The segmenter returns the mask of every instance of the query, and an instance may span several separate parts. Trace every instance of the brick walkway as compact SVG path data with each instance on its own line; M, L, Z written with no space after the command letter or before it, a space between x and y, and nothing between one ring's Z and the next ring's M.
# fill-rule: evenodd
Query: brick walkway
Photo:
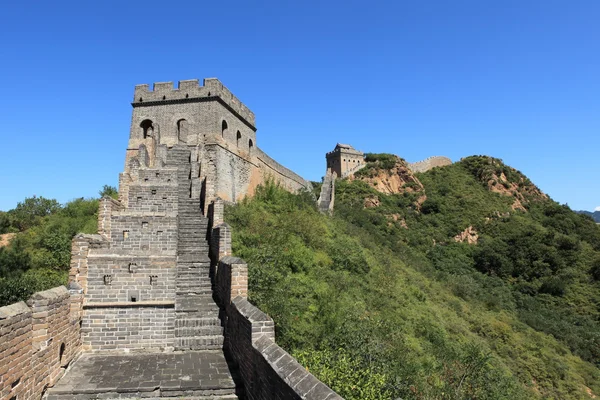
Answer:
M237 399L234 383L222 351L190 351L186 352L118 355L84 354L72 365L56 386L48 390L48 400L77 400L119 398L163 398L167 397L184 398L202 398L209 395L211 399Z

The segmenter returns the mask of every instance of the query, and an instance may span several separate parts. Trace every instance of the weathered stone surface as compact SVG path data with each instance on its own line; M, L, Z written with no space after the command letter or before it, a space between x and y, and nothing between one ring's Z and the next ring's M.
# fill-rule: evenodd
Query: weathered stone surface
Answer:
M100 200L97 235L77 234L72 241L69 290L59 287L35 294L26 302L0 308L0 398L39 399L48 388L48 399L162 398L234 399L243 389L248 399L333 398L334 393L308 373L288 354L276 345L274 323L270 317L247 301L248 271L245 261L231 256L231 227L222 221L224 204L252 194L257 185L271 179L291 191L311 187L309 182L277 163L257 147L253 114L216 79L207 79L201 87L197 81L182 81L176 90L171 83L157 83L152 91L145 85L136 87L131 131L124 171L119 178L119 200L106 197ZM223 355L224 348L231 356L242 377L236 386ZM280 366L268 357L285 358L285 364ZM213 301L213 284L221 307ZM80 358L65 372L66 367L80 354Z
M440 156L433 156L418 162L408 164L410 168L413 172L425 172L435 167L441 167L451 165L452 161L448 157Z
M80 357L56 386L48 391L48 400L59 399L75 396L92 399L101 394L112 394L116 397L142 397L141 393L151 394L155 397L164 397L179 396L175 392L193 392L206 396L215 394L224 395L235 395L235 384L231 377L227 363L221 351L191 351L183 353L164 353L117 355L85 354Z

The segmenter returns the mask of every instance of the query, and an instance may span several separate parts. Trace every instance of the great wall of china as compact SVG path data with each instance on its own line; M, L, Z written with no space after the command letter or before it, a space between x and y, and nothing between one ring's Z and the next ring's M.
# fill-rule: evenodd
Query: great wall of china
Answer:
M224 205L252 195L256 187L270 179L290 191L312 190L312 184L274 160L257 147L255 115L215 78L205 79L202 86L197 80L180 81L177 88L170 82L136 86L124 171L119 176L119 199L101 198L98 216L98 235L79 234L73 239L68 288L60 287L33 294L29 300L0 308L0 399L5 400L75 400L124 398L233 399L342 399L277 345L273 320L247 301L248 273L246 262L231 255L231 229L223 220ZM327 168L318 208L331 213L335 194L335 179L353 174L365 165L362 153L339 143L327 156ZM410 165L417 172L452 163L444 157L435 157Z
M231 256L231 230L223 220L223 205L253 194L255 188L269 178L290 191L312 188L310 183L276 162L258 148L254 114L216 79L205 79L202 87L197 80L180 81L177 89L170 83L156 83L152 91L147 84L135 87L132 120L124 170L119 176L119 199L101 198L96 235L77 235L73 240L68 289L60 287L35 294L27 301L0 308L0 398L8 400L48 399L52 400L128 398L229 399L342 399L276 344L273 320L247 301L248 276L246 262Z

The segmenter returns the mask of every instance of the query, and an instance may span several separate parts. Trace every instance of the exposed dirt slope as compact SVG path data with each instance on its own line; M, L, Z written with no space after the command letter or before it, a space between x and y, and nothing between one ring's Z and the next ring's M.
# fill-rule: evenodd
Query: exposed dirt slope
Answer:
M378 191L384 194L419 193L423 193L417 200L418 205L422 204L426 199L423 185L413 173L406 162L399 157L390 155L390 159L384 162L378 161L368 162L366 167L349 178L351 180L362 180ZM376 202L370 201L364 206L369 207L377 206Z

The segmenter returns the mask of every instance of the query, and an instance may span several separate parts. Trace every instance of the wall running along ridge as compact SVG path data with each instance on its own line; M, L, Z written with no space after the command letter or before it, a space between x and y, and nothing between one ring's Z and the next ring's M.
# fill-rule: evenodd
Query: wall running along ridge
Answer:
M212 229L211 254L213 259L215 295L219 304L225 313L225 350L230 356L238 368L247 396L251 400L286 400L290 399L325 400L338 400L343 398L311 374L290 355L275 342L275 329L273 319L253 305L247 300L248 284L248 268L246 262L239 258L231 256L231 229L228 224L222 222L222 201L216 200L211 220L221 222Z
M136 86L129 143L126 153L124 171L119 178L119 200L105 197L99 201L98 234L78 234L72 240L69 292L63 286L35 294L27 301L0 308L0 393L2 399L13 400L39 399L46 389L54 385L70 362L82 351L122 352L135 351L168 351L192 349L226 349L239 367L248 399L342 399L336 393L315 378L274 342L274 321L247 301L247 266L243 261L231 257L231 234L229 226L223 222L223 205L252 195L259 184L272 180L290 191L311 190L311 184L275 161L256 146L255 115L216 79L207 79L201 87L196 80L179 82L179 88L174 89L172 83L157 83L151 91L147 85ZM201 316L185 313L190 289L201 302L206 294L211 303L194 305ZM220 334L219 309L213 302L208 268L212 270L214 290L224 317L225 336ZM188 334L186 322L200 322L209 321L210 332ZM206 282L201 280L206 267Z
M408 164L409 168L414 172L425 172L435 167L441 167L451 165L452 161L448 157L440 156L433 156L418 162Z
M192 173L192 191L195 197L203 196L205 207L218 197L231 203L253 195L257 186L270 179L290 191L297 191L303 189L312 190L312 184L278 163L263 152L257 145L255 115L215 78L205 79L201 87L198 80L180 81L176 89L172 82L155 83L152 91L148 85L137 85L134 95L132 120L124 170L119 179L119 191L121 204L127 206L132 197L129 193L129 186L140 178L134 175L142 168L160 168L165 165L166 149L177 144L185 146L191 151Z
M68 365L80 351L80 331L81 309L83 297L81 290L75 288L69 292L64 286L33 294L27 302L21 302L0 308L0 399L40 399L46 388L53 385L62 375Z

